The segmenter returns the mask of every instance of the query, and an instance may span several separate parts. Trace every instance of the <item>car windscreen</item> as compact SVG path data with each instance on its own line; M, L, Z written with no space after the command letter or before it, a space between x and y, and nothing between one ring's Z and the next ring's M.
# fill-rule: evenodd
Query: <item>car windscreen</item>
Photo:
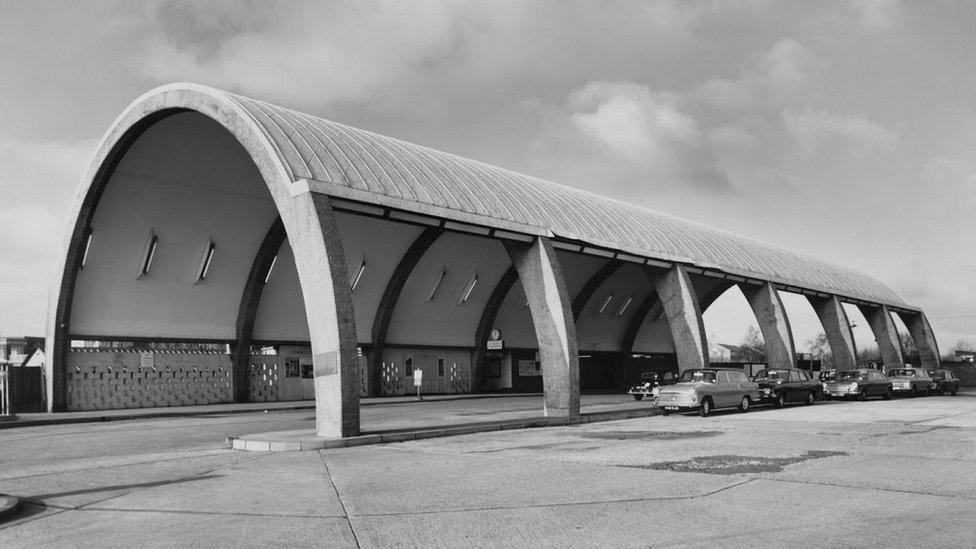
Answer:
M895 369L889 371L888 376L912 377L916 377L916 372L911 369Z
M787 379L788 375L788 371L772 370L762 370L757 372L755 376L755 380L765 380L767 379L778 380L782 379L783 380Z
M848 381L865 379L866 377L862 372L856 371L840 371L837 375L836 379Z
M690 370L685 372L681 375L680 382L715 382L715 372L713 371Z
M941 371L935 370L928 372L930 376L934 379L942 379L945 377L945 373Z

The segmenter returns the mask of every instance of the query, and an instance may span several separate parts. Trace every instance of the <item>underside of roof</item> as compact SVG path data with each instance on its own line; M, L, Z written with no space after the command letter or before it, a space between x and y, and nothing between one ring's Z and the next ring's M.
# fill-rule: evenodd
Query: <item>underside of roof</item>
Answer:
M273 147L292 180L324 184L325 192L370 203L475 223L493 228L565 239L648 258L683 262L742 276L894 306L906 306L903 300L883 283L864 274L737 235L577 189L351 127L231 93L188 84L191 89L204 90L238 105L259 127Z

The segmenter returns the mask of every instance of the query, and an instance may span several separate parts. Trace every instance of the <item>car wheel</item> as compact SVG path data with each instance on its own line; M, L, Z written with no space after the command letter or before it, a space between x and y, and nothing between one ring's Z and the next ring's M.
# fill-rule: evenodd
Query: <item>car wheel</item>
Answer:
M867 400L867 393L865 389L862 389L858 395L858 400L863 402Z
M706 398L701 403L699 407L699 412L701 417L708 417L711 410L711 401Z
M643 399L644 395L640 394L634 394L633 396L636 401L640 401Z
M739 406L739 410L742 412L746 412L749 410L751 402L750 398L747 396L743 396Z
M916 389L914 386L911 391L911 396L914 398L919 396L917 387Z
M785 393L781 392L776 395L775 407L782 408L785 404Z
M889 388L882 396L882 398L885 400L891 400L892 398L892 392Z
M814 404L815 400L815 396L812 390L811 392L809 392L805 401L805 404L809 406L810 405Z
M672 411L666 409L662 410L662 415L667 416L668 416L672 413L670 412Z
M950 393L951 396L956 396L957 392L957 389L952 389Z

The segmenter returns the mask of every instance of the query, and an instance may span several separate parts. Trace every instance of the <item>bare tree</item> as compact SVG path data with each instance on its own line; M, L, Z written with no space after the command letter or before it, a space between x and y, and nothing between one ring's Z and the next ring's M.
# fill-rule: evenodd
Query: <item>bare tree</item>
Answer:
M750 362L766 362L766 347L760 331L755 326L750 326L746 331L739 345Z

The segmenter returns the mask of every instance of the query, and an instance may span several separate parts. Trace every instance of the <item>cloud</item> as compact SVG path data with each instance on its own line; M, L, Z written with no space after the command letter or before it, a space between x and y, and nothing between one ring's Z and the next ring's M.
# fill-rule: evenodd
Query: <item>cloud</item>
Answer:
M799 41L792 38L783 38L774 43L768 50L754 57L749 67L735 78L726 78L714 77L706 81L699 89L697 93L704 101L718 108L728 110L741 110L794 101L803 96L805 89L816 75L823 69L824 63Z
M604 184L637 187L649 186L667 188L676 185L723 190L728 190L728 179L715 165L707 141L694 117L682 109L680 97L672 93L652 90L647 86L632 82L593 81L571 91L562 105L539 105L538 100L524 102L549 117L544 130L533 142L531 151L535 160L543 163L546 172L569 171L568 181L596 180Z
M461 3L418 1L414 2L370 2L321 5L313 3L254 3L243 9L237 2L202 3L176 2L163 3L150 16L159 31L146 39L138 68L144 75L157 80L192 80L242 90L266 98L281 98L306 105L368 99L387 84L429 69L429 64L449 50L459 28Z
M853 154L857 155L880 149L891 149L901 140L899 132L880 123L872 121L862 114L845 115L833 113L825 109L807 108L796 111L788 110L783 112L783 123L799 147L802 154L808 155L824 147L840 148Z
M694 146L700 144L701 136L694 118L679 109L674 95L665 92L653 93L648 87L628 82L605 82L599 81L590 83L570 93L567 106L574 127L618 154L634 162L652 162L664 160L668 148L675 144Z
M863 27L874 32L886 32L891 30L899 24L903 17L903 7L900 0L852 0L849 9L853 10L858 20Z

